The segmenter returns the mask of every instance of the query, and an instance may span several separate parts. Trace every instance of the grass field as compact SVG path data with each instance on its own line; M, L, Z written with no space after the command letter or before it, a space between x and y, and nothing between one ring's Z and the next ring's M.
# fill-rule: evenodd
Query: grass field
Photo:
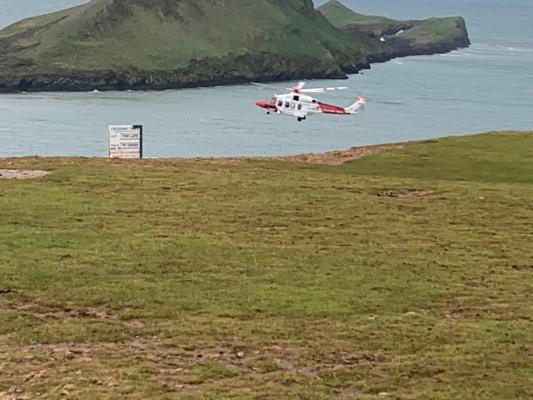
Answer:
M0 160L0 168L50 170L48 177L25 181L0 180L0 399L356 399L533 399L533 133L508 133L448 138L402 146L337 166L261 160L147 160L132 162L101 159L35 158Z

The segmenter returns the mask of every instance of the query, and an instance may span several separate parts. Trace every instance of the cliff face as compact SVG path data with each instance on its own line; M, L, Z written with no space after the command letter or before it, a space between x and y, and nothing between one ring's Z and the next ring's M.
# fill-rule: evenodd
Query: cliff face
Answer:
M331 0L318 9L332 24L351 38L354 43L364 43L362 47L370 62L382 62L398 57L446 53L461 48L468 47L470 43L465 21L462 17L431 18L424 20L398 20L377 16L370 16L359 14L346 7L339 0Z
M457 21L455 27L437 21L397 21L379 17L360 16L334 0L316 11L311 0L93 0L86 4L59 12L23 20L0 31L0 91L69 91L179 88L259 81L323 78L343 78L369 66L369 61L382 61L396 56L446 51L464 45L466 29L462 20ZM400 26L408 29L401 35L397 35Z

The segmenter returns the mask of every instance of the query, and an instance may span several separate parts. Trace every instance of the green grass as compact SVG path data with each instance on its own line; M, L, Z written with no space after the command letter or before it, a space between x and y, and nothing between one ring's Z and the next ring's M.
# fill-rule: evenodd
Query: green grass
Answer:
M533 133L510 132L448 138L408 145L335 167L275 161L245 160L238 163L184 160L146 160L135 162L102 159L34 158L0 160L0 168L41 168L51 171L50 176L33 181L0 181L0 397L15 389L30 397L90 399L242 399L253 398L344 399L530 399L533 395L531 300L533 193ZM433 192L427 197L389 197L382 194L406 189Z
M516 183L533 184L533 149L530 145L532 137L521 133L513 134L508 133L502 134L496 132L489 135L475 135L459 138L449 138L433 140L427 143L414 146L408 146L404 151L392 152L385 152L354 162L348 162L341 167L343 172L352 172L356 174L373 175L430 180L447 180L490 183ZM464 145L468 151L461 150ZM400 169L394 168L400 164Z
M415 40L415 41L424 43L431 42L437 42L461 36L464 28L464 21L458 17L444 17L442 18L432 18L422 21L404 34L406 38Z
M318 10L335 26L341 28L355 25L363 29L375 30L373 28L382 28L390 26L394 26L402 23L402 21L397 20L381 16L367 15L361 14L354 11L347 7L337 0L331 0L319 7Z

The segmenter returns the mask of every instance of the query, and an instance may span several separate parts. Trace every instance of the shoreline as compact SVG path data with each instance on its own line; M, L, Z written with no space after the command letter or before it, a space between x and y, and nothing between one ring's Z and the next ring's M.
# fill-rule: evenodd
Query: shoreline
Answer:
M421 45L411 45L407 43L399 42L397 47L370 52L366 56L366 62L351 63L340 66L334 71L282 71L253 76L249 74L227 76L227 74L191 80L181 77L181 71L135 71L131 70L117 71L96 71L78 75L68 72L61 74L47 74L37 75L24 74L10 80L13 82L0 81L0 94L58 92L84 92L99 91L103 92L114 91L158 91L243 85L253 82L262 83L275 83L289 81L341 79L347 80L351 76L372 69L372 65L386 63L398 58L447 54L456 51L470 47L472 43L465 31L466 36L461 39Z
M179 80L156 83L151 81L160 76L162 81L166 77L174 75L177 71L103 71L85 76L65 74L37 75L33 76L25 75L15 79L15 84L9 85L0 81L0 94L60 92L87 92L96 91L105 92L116 91L120 92L131 91L158 91L203 88L210 88L220 86L237 86L253 82L262 83L276 83L290 81L325 80L348 80L350 75L355 75L372 69L372 65L385 63L400 58L420 56L442 55L470 47L471 43L467 38L467 43L460 44L456 42L435 44L416 47L407 47L367 54L367 62L344 66L338 70L320 73L315 71L309 73L303 72L282 72L253 77L248 75L227 77L223 76L193 81Z

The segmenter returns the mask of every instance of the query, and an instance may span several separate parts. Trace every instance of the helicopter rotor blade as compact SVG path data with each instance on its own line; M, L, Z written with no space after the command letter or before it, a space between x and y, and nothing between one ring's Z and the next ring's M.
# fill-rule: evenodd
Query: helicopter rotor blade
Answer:
M294 86L290 89L289 90L296 92L298 92L305 88L306 82L299 82L298 84Z
M324 88L312 88L308 89L304 89L299 91L301 93L322 93L326 92L326 89Z
M261 90L268 89L274 89L283 90L285 89L281 87L268 84L259 83L255 82L250 82L249 84L254 86Z
M367 98L362 96L358 96L356 100L357 100L357 102L363 105L367 104Z
M254 82L250 82L251 85L255 86L261 90L268 89L287 90L293 93L324 93L332 91L343 90L347 90L349 87L336 87L314 88L304 88L306 84L305 82L300 82L296 85L291 88L285 88L278 86L267 84Z
M330 87L326 88L317 88L303 89L299 91L302 93L322 93L340 90L346 90L349 88L347 87Z

